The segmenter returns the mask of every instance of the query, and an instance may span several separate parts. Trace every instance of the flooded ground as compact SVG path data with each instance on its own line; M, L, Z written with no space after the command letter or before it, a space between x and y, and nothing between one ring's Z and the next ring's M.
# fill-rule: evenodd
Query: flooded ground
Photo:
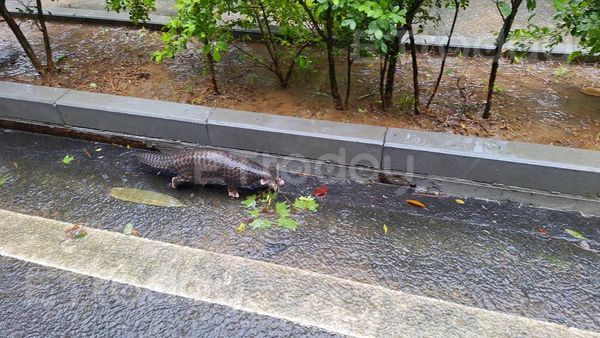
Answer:
M403 54L399 68L395 107L387 112L380 112L378 100L378 59L363 58L355 62L350 111L342 112L333 109L328 93L327 76L322 56L315 50L309 51L314 63L309 69L295 73L289 88L282 90L272 74L256 67L239 51L231 51L218 66L218 76L223 96L210 95L200 52L192 49L163 64L155 64L150 58L151 52L161 49L160 33L143 30L87 25L50 23L49 27L60 72L47 79L40 79L35 75L23 53L6 27L0 27L0 79L71 88L89 91L190 103L293 116L394 127L450 132L460 134L600 150L600 98L585 95L578 90L583 87L600 86L600 68L596 65L562 65L551 62L524 61L513 64L503 60L500 70L493 118L488 121L478 118L483 107L490 62L487 58L450 57L448 61L446 74L437 98L428 113L414 117L411 112L411 71L409 58ZM422 54L420 58L422 101L426 102L437 74L440 61L439 56ZM261 50L256 43L243 43L243 47L251 51ZM29 34L37 35L29 22L20 26ZM36 48L41 49L37 38Z
M0 134L0 175L7 180L0 189L0 208L120 232L127 223L133 223L142 237L304 269L480 308L495 310L592 330L600 330L599 278L600 218L584 218L578 214L531 208L519 205L467 199L464 205L456 203L454 196L428 196L400 186L361 183L339 178L306 176L284 173L286 185L283 191L289 198L311 194L316 187L327 185L330 189L318 212L301 217L301 226L295 232L278 229L236 232L238 225L249 217L239 201L227 199L225 187L217 186L174 190L169 187L169 178L144 169L131 155L131 149L84 141L3 130ZM161 192L174 196L186 204L185 208L162 208L125 202L110 198L108 192L113 187L133 187ZM428 205L426 210L404 203L408 199L416 199ZM576 239L566 229L577 231L588 239ZM62 162L67 153L75 159L68 165ZM242 197L254 192L246 189L241 191Z

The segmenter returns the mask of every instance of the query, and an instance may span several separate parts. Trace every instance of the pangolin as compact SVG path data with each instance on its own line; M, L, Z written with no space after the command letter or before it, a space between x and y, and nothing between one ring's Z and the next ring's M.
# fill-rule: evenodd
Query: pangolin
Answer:
M251 160L228 153L224 151L209 149L197 149L195 150L186 150L175 153L161 153L151 152L135 153L141 162L153 168L176 173L171 182L172 187L176 188L183 184L190 183L203 185L210 184L226 184L230 198L239 198L238 187L258 183L276 190L285 183L272 171Z

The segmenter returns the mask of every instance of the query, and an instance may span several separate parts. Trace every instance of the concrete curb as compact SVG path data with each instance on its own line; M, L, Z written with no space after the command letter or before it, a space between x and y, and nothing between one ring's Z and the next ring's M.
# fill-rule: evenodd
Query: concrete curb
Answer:
M171 139L176 135L178 140L200 144L208 144L207 120L213 108L168 102L86 92L71 90L54 103L56 110L60 115L65 125L103 130L108 130L128 134Z
M128 13L119 13L100 10L55 7L46 9L45 17L49 20L90 23L126 26L136 26L130 21ZM542 44L535 44L526 52L509 43L505 46L506 54L510 55L524 52L531 59L546 59L560 61L565 61L570 53L580 49L577 45L563 43L559 44L549 51ZM478 41L472 38L453 36L449 49L454 55L461 53L466 56L482 55L487 56L493 55L495 47L493 39L486 39ZM418 50L442 53L447 40L447 36L436 36L419 34L414 36ZM170 20L169 16L151 14L148 22L138 25L153 30L161 30ZM240 29L233 30L236 36L248 35L254 38L260 37L260 31L256 29ZM9 9L9 13L16 17L36 18L36 14ZM595 62L598 58L588 57L582 57L581 60L585 62ZM408 45L408 37L404 36L403 44Z
M198 144L298 157L346 165L356 165L371 168L461 179L484 183L575 195L600 201L600 152L596 151L460 136L450 134L377 127L210 108L183 104L12 83L0 82L0 119L14 119L70 127L76 127L189 142Z
M359 165L376 168L380 168L382 149L387 128L362 125L357 125L256 113L252 113L216 108L208 121L209 138L212 146L246 150L330 161L340 164Z
M87 234L83 239L67 240L65 230L73 224L0 210L0 255L14 258L79 274L135 286L159 292L226 306L239 310L287 320L305 326L313 326L346 335L361 337L469 336L510 337L518 336L543 337L600 337L598 333L513 315L470 307L357 282L308 271L136 237L108 231L86 228Z

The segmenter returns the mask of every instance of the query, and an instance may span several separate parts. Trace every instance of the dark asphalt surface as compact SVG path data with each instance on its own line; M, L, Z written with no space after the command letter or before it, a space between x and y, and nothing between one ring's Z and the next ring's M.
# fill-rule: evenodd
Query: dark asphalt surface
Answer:
M319 329L303 327L287 321L235 310L227 307L164 294L113 282L80 275L0 256L0 331L3 337L209 337L335 337L335 335Z
M146 170L129 155L130 149L105 144L11 131L0 131L0 175L9 178L0 191L0 208L71 222L83 223L87 226L121 232L125 224L132 222L142 237L290 266L486 309L500 311L592 330L600 330L600 262L598 255L600 231L598 218L585 218L578 214L531 208L514 204L467 199L464 205L457 204L452 196L426 196L409 189L392 185L359 183L347 179L310 177L283 173L287 182L284 191L290 198L310 194L317 186L326 185L330 188L328 196L322 199L319 213L302 216L302 224L296 232L277 229L236 233L236 227L248 218L239 201L228 200L225 188L220 186L171 190L168 178ZM107 191L116 186L134 187L166 193L178 198L188 206L183 208L168 209L124 202L110 198ZM416 199L426 204L427 210L404 203L408 199ZM567 228L581 232L587 239L577 239L565 232ZM76 158L68 166L61 161L67 153ZM383 223L389 227L388 234L383 234ZM249 194L250 190L241 190L242 197Z

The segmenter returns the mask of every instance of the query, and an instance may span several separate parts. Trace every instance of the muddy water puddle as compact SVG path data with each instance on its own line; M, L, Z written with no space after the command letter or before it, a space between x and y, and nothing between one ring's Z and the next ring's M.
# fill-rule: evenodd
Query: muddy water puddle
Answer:
M89 91L206 105L277 114L385 126L450 132L459 134L594 149L600 149L600 98L583 95L578 88L600 85L600 68L596 65L561 65L551 62L528 61L512 64L504 60L500 69L493 119L485 121L478 117L483 106L490 61L486 58L450 57L438 96L428 113L412 117L410 103L412 76L409 59L405 54L400 58L395 107L387 112L380 112L378 100L378 59L360 58L354 63L351 101L351 109L343 113L333 109L329 98L326 65L320 51L313 49L307 54L313 62L307 69L296 71L288 88L282 89L273 74L254 65L243 53L233 49L218 66L218 79L223 95L215 96L210 93L201 54L193 48L162 64L155 64L149 56L161 47L160 33L129 28L92 25L50 23L49 27L60 72L47 79L41 79L36 76L20 48L6 27L0 27L0 79L79 89ZM423 103L427 100L437 75L440 58L434 55L422 54L419 60ZM24 22L21 27L34 37L34 48L41 50L39 35L30 23ZM240 46L260 56L262 49L258 43L243 42ZM344 66L340 58L339 79L343 92L346 83Z

